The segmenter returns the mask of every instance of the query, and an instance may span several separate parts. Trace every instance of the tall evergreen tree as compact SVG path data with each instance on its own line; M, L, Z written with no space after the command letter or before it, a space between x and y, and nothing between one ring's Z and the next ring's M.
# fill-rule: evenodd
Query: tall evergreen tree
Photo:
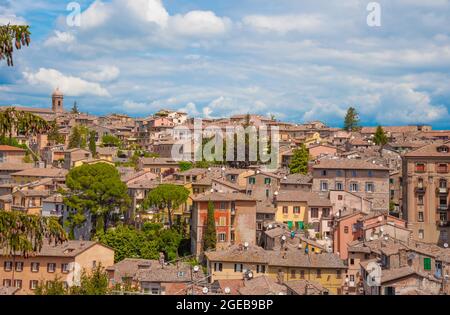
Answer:
M305 145L306 144L301 144L299 148L298 148L293 151L293 156L291 162L289 166L291 174L301 173L302 174L306 175L308 172L308 164L310 157L309 152Z
M375 144L379 146L380 146L379 153L382 154L382 151L384 147L388 142L389 139L381 126L378 126L376 130L376 132L373 139Z
M71 110L71 113L74 114L79 114L78 105L77 107L77 102L75 101L73 106Z
M82 143L82 136L78 126L74 126L76 127L73 127L72 132L69 138L69 142L68 147L70 149L76 148L80 148Z
M344 122L344 129L347 131L354 131L358 130L359 126L359 116L355 108L351 107L347 110L347 112Z
M204 251L205 251L216 248L217 238L214 213L215 212L214 205L212 201L209 201L208 206L207 219L207 223L204 235L203 243L204 241L203 247Z
M89 149L93 156L96 156L97 153L96 148L96 132L92 130L92 131L89 132Z

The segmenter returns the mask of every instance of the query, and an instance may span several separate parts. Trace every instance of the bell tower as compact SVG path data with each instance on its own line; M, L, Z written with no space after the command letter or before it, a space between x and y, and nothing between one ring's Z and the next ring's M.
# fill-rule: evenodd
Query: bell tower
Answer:
M58 89L60 88L56 88L52 95L52 111L56 113L62 113L64 110L63 106L64 98L63 93Z

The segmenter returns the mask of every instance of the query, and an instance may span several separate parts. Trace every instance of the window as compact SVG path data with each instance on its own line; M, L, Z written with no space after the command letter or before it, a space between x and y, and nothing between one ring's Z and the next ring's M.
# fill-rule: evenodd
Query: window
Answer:
M300 212L300 207L299 206L295 206L293 209L294 214L299 214Z
M357 171L356 170L352 170L351 175L352 173L352 177L357 177Z
M343 195L338 195L338 200L341 201L343 200Z
M226 234L224 233L219 233L218 236L218 241L221 242L226 242Z
M62 264L61 265L61 272L64 273L69 273L69 265L68 263L64 263Z
M418 222L424 222L424 213L422 212L418 212Z
M304 270L300 270L300 279L304 279L305 277L305 271Z
M40 264L35 262L32 262L31 265L31 271L34 272L39 272L39 268Z
M38 286L38 281L36 280L30 280L30 288L31 290L35 290Z
M268 198L270 193L269 189L266 189L265 192L266 198Z
M321 270L319 269L317 269L316 273L317 271L317 278L321 278Z
M214 263L214 271L217 271L222 272L223 265L221 264L223 263Z
M319 212L318 208L311 208L311 217L314 218L318 218L319 214Z
M392 178L390 178L389 181L390 184L394 184L394 179Z
M373 171L369 170L368 173L368 177L373 177Z
M419 195L417 196L418 200L418 205L424 205L424 197L423 195Z
M424 239L424 231L425 230L421 229L418 231L418 235L419 239Z
M416 167L415 169L417 173L421 173L425 172L425 164L423 163L418 163L417 162Z
M322 176L327 176L327 170L322 170L321 173Z
M23 271L23 264L25 263L21 262L16 262L15 266L15 270L16 272L20 272Z
M288 213L288 206L283 206L283 214L287 215Z
M265 178L264 181L265 185L270 185L271 183L271 178Z
M228 218L224 217L220 217L219 219L219 223L218 226L226 226L226 219Z
M235 233L236 232L232 231L231 230L230 237L231 242L234 242L235 240Z
M54 263L48 263L47 266L47 271L50 273L54 273L56 269L56 264Z
M355 276L354 275L350 275L349 279L350 277L349 281L350 279L350 282L354 282L355 280Z
M11 271L12 269L13 264L12 261L5 261L4 264L4 270L7 271Z
M22 287L22 280L15 280L14 283L14 287L21 289Z
M10 279L4 279L3 282L3 286L6 287L11 287L11 283L12 283Z
M257 222L257 230L262 230L263 228L263 223L261 222Z
M294 279L296 278L296 270L291 270L291 278Z
M257 265L257 273L265 273L265 265Z
M337 170L336 173L336 177L342 177L342 170Z
M320 187L321 191L328 191L328 182L326 181L321 181L320 183Z
M439 165L438 163L437 172L440 173L447 173L448 171L448 165L445 163L440 163Z
M254 177L250 177L249 180L248 179L250 185L252 185L256 184L256 178Z
M337 279L341 279L342 277L342 270L338 269L337 271L336 269L336 277Z
M368 182L367 184L366 182L366 192L373 193L375 189L374 188L374 184L372 182Z
M437 148L437 151L441 153L448 153L449 151L449 147L444 145L445 146L441 146Z
M234 264L234 272L242 272L243 268L243 264Z
M354 258L351 258L350 261L350 265L354 265Z
M426 257L425 259L424 257L424 270L431 270L431 258Z
M349 227L348 226L344 226L344 233L347 234L349 233Z
M220 208L221 210L225 210L226 208L226 202L222 202L224 201L220 202Z
M351 183L350 186L350 191L353 192L357 192L358 190L358 184L356 183Z
M443 179L442 178L439 182L439 188L447 188L447 180Z
M329 217L330 213L330 209L328 208L323 208L322 211L322 216L325 218Z
M93 262L92 260L92 268L96 268L97 267L97 263L95 259Z
M344 189L343 183L341 182L336 182L336 187L335 187L337 191L343 191Z

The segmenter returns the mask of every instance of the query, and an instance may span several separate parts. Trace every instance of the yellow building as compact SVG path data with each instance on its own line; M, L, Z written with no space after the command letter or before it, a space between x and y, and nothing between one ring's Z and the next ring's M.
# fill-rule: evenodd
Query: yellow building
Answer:
M307 280L319 283L328 290L330 294L341 294L347 268L337 254L329 253L312 253L306 254L302 249L284 249L276 251L265 250L259 247L250 245L246 247L240 244L231 246L228 250L209 252L205 253L207 264L208 272L211 276L209 281L213 282L217 280L232 280L249 279L263 275L267 275L281 283L294 280Z
M302 230L304 226L307 216L306 212L308 208L308 199L310 194L306 192L294 191L280 191L276 197L276 206L275 221L280 222L287 224L290 229Z

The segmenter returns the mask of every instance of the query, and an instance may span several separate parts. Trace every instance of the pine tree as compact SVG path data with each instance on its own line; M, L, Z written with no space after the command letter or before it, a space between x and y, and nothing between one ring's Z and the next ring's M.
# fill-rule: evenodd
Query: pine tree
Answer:
M208 206L207 219L207 223L204 235L204 247L203 245L204 251L217 248L216 247L217 238L214 213L215 212L214 205L212 201L209 201Z
M89 134L89 149L93 156L94 157L95 157L97 153L96 148L96 132L92 130Z
M70 135L69 140L68 148L71 149L76 148L80 148L82 143L82 138L81 133L78 127L76 125L72 130L72 134Z
M75 101L73 106L71 110L71 113L74 114L79 114L78 105L77 107L77 102Z
M388 142L388 138L383 129L381 126L378 126L375 133L374 138L374 142L376 145L383 146L387 144Z
M351 107L347 110L347 112L344 122L344 129L347 131L354 131L358 130L359 126L359 117L357 112L355 108Z
M305 145L306 144L301 144L299 148L295 149L293 152L293 156L291 162L289 166L291 174L301 173L302 174L306 175L308 172L308 163L310 159L309 151L308 150Z

